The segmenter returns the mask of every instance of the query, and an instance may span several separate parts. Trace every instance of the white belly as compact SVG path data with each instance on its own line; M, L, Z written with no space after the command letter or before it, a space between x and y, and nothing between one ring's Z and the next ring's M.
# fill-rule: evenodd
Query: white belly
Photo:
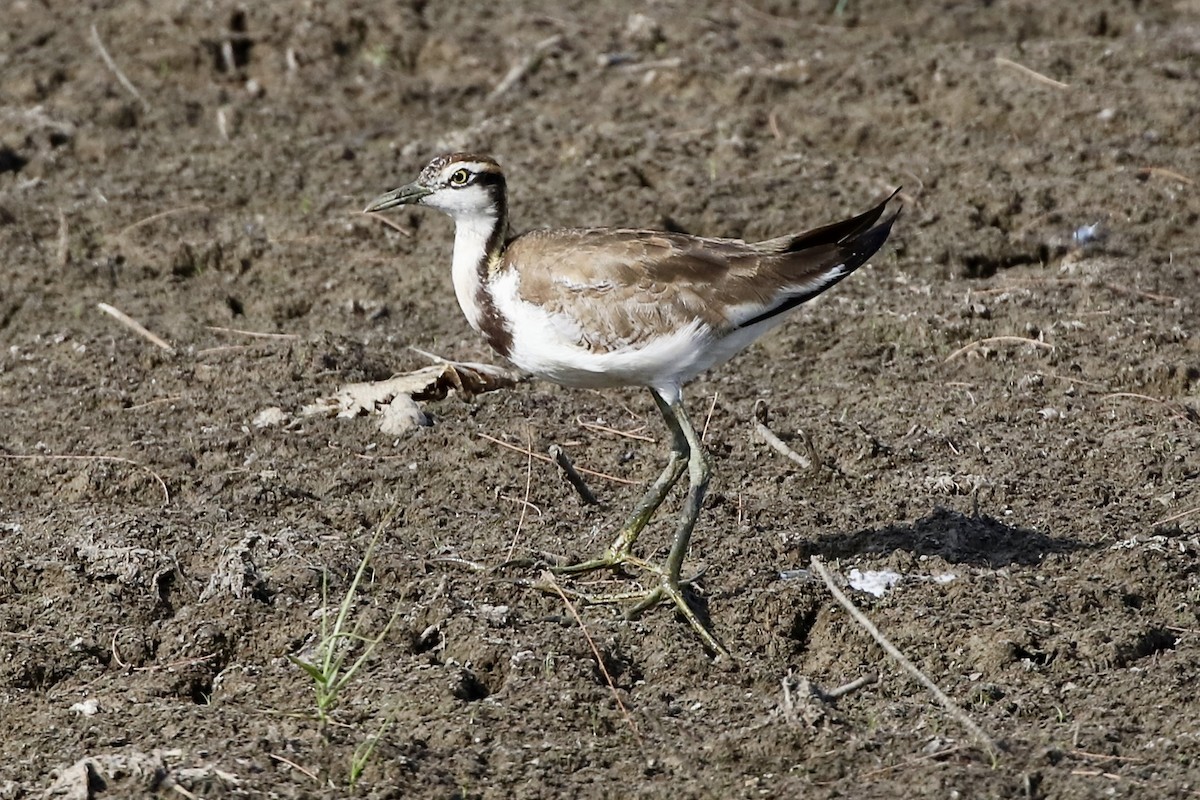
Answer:
M513 340L509 358L515 365L537 377L567 386L594 388L625 386L645 386L662 389L679 387L699 374L731 357L759 336L767 326L735 331L731 336L716 337L706 324L697 319L681 329L660 331L658 335L645 338L642 344L605 352L590 351L583 343L586 338L579 322L562 315L548 313L544 308L524 301L517 295L517 275L511 272L494 282L490 287L498 309L509 322Z

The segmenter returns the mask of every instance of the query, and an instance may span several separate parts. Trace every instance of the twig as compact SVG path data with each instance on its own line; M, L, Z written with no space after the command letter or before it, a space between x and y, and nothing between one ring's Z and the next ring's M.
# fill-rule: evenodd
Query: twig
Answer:
M796 711L795 702L792 694L791 683L792 675L789 669L789 673L782 678L780 682L783 695L783 709L786 720L793 725L798 725L798 719Z
M508 91L525 77L529 72L537 67L546 51L559 45L563 39L562 34L556 34L541 41L534 45L531 51L511 68L500 81L487 98L489 102L497 99Z
M103 312L111 316L137 334L169 354L174 354L174 348L164 340L151 332L138 322L120 310L106 303L98 303L97 307Z
M999 749L995 742L948 696L929 678L923 673L893 644L886 638L863 612L843 593L820 557L814 555L811 559L811 566L821 577L832 595L861 627L907 672L926 688L951 716L955 718L976 740L994 761L998 757Z
M1066 89L1070 88L1069 84L1058 81L1018 63L1001 56L995 56L995 63L1000 65L1011 68L1024 75L1048 86L1059 89Z
M599 501L574 466L567 455L559 445L555 444L549 448L549 454L563 471L567 479L587 505L599 505ZM511 551L509 557L511 558Z
M516 530L509 546L505 561L511 561L523 527L530 504L529 499L531 493L533 453L529 435L527 431L526 447L529 452L527 460L525 491L524 498Z
M996 336L974 341L956 350L944 359L944 363L948 362L961 355L984 345L998 343L1017 343L1028 344L1045 349L1054 350L1054 345L1039 340L1016 336Z
M551 457L533 452L529 449L516 446L481 432L479 436L484 439L507 449L526 455L532 454L533 458L546 463L555 463ZM581 467L576 467L579 472L587 475L625 485L638 485L638 481L622 478L615 476Z
M847 683L828 691L822 693L827 700L834 700L859 689L878 682L879 678L878 673L868 673L853 681Z
M94 23L91 27L91 36L93 44L104 62L120 83L133 97L139 101L145 111L150 111L150 106L136 88L122 72L108 53L98 33L97 27Z
M643 741L636 724L620 697L613 680L596 645L574 605L563 591L551 571L545 570L542 576L543 580L559 595L572 617L579 626L592 652L598 666L619 708L639 743Z
M227 37L221 41L220 48L220 52L225 73L237 73L237 68L236 58L233 49L233 38Z
M209 330L218 332L257 338L284 340L300 340L302 337L296 334L261 332L217 326L210 326L204 326Z
M807 470L812 468L812 461L796 452L785 443L765 425L762 419L766 417L766 403L760 399L755 402L753 423L758 434L767 443L777 451L797 464L803 469ZM807 437L801 432L802 439L808 444Z
M164 497L164 507L170 503L170 493L164 480L152 470L136 461L122 457L102 455L50 455L36 454L24 455L0 454L0 459L17 460L62 460L101 461L128 464L135 467L149 474L159 485Z
M1196 506L1177 513L1159 520L1152 525L1156 527L1176 521L1199 511L1200 511L1200 506Z

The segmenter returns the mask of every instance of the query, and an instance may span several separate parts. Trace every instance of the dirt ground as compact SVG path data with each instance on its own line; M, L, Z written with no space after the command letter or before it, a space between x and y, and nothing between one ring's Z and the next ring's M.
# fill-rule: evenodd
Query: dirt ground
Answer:
M582 798L1196 797L1200 789L1200 3L1123 1L606 3L104 2L90 5L10 0L0 32L0 538L1 797ZM662 607L635 621L534 590L538 567L495 568L511 556L587 556L602 548L663 457L667 436L645 391L583 392L540 383L423 404L434 424L399 437L381 433L377 418L298 417L300 408L349 384L428 365L415 348L458 360L497 361L461 318L450 283L451 221L416 209L390 216L401 231L358 212L372 196L410 180L431 155L461 148L491 152L508 168L515 227L612 224L762 239L854 214L901 185L905 209L888 246L869 265L727 366L688 387L692 417L705 425L715 476L688 562L715 630L734 658L714 659L677 615ZM847 590L874 623L1002 749L995 758L884 652L807 570L815 554L842 575L888 570L905 577L882 596ZM309 659L368 554L346 618L380 644L347 643L346 666L367 655L322 723L310 678L290 657ZM493 442L543 454L556 443L583 469L603 505L585 506L556 467ZM772 431L818 463L806 471L765 444L753 426L756 400L766 401ZM671 533L673 506L644 536L645 553L661 559ZM561 579L566 589L630 588L637 575ZM165 341L162 348L99 309L117 307ZM817 695L874 673L880 679L832 699Z

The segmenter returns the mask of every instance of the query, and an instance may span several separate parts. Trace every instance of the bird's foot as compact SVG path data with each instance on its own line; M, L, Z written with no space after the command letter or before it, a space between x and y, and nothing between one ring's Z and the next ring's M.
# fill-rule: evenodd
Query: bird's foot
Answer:
M602 569L619 569L626 565L649 569L655 572L655 568L632 554L632 547L645 522L640 525L630 524L622 528L610 546L596 557L574 564L552 567L552 571L558 574L581 574Z
M626 565L641 566L648 566L645 562L633 556L628 549L609 548L598 556L578 563L562 566L551 567L551 571L556 574L573 575L581 574L603 569L618 569Z
M707 623L689 603L685 592L701 575L688 579L675 578L664 568L628 554L605 553L595 559L566 567L554 569L553 573L574 574L609 567L634 566L654 574L658 579L658 585L648 590L641 589L628 591L595 594L569 589L553 584L538 587L553 594L562 593L569 598L588 605L633 603L625 613L626 618L635 619L661 602L670 601L693 629L707 649L714 653L728 657L730 652L718 641Z

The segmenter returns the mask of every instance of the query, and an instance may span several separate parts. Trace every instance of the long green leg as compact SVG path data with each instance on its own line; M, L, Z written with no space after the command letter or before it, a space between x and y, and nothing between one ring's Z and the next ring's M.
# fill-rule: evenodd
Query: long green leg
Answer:
M603 554L587 561L556 569L558 573L573 574L609 567L613 567L632 561L631 550L636 540L688 466L693 449L690 442L695 438L693 431L690 439L686 431L682 429L671 406L656 392L651 392L672 434L672 447L666 467L636 506L612 543Z
M578 599L594 603L638 601L628 614L632 617L643 612L665 599L670 599L710 650L728 656L728 651L714 636L707 625L690 606L683 593L682 567L709 482L710 470L701 441L691 424L678 393L669 402L654 390L653 396L673 436L672 450L667 466L636 507L610 547L600 557L555 571L563 573L577 573L624 564L633 564L659 576L660 584L647 592L627 592L598 596L575 594ZM680 514L675 537L665 565L660 567L633 556L631 550L638 536L686 469L689 476L689 486Z
M681 509L676 535L664 569L655 569L662 577L660 585L645 595L629 612L629 616L635 616L650 608L665 598L670 598L681 614L710 649L728 657L728 651L714 636L708 626L694 611L683 594L681 574L683 562L689 549L690 539L701 508L710 478L710 468L704 453L703 445L691 424L681 400L677 400L668 406L689 448L688 466L689 480L688 492Z

